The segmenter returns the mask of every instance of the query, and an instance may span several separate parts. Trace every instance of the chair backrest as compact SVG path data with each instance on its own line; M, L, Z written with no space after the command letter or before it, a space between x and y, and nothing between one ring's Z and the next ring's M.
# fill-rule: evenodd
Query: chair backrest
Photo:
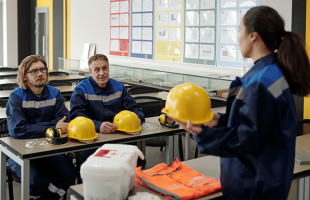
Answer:
M6 137L9 132L7 124L7 120L6 118L4 119L0 119L0 137Z
M137 96L139 97L134 97L138 105L140 105L143 111L144 115L144 117L150 117L159 116L161 113L161 111L164 106L164 102L161 98L149 96Z
M86 78L82 79L81 79L77 82L79 83L84 80L88 79Z
M49 72L49 76L67 76L70 74L66 72L57 71L59 72L54 71L56 72Z
M135 87L128 89L128 93L132 95L135 94L142 94L147 93L158 92L162 91L162 90L155 88L148 87L142 86L137 86L139 87Z
M303 135L305 134L309 134L310 132L310 119L301 119L303 120L299 120L297 123L297 136Z
M0 67L0 72L14 71L18 71L18 68L4 67Z
M12 90L18 87L18 85L16 84L3 84L1 85L0 86L0 90Z
M56 80L51 80L53 81L49 81L48 85L53 86L63 86L72 85L72 82L68 81Z
M0 99L0 108L5 108L8 101L8 99L4 98L5 99Z

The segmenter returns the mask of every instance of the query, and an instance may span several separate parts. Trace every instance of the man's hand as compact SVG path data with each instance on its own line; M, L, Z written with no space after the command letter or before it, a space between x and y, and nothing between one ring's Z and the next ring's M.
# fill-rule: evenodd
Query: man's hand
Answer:
M139 118L139 124L141 127L141 120Z
M114 132L115 132L115 131L118 127L112 123L108 122L103 122L100 126L100 133L108 134Z
M65 116L57 122L56 127L57 129L58 127L61 131L63 133L67 132L68 123L63 121L67 120L66 119L66 116Z

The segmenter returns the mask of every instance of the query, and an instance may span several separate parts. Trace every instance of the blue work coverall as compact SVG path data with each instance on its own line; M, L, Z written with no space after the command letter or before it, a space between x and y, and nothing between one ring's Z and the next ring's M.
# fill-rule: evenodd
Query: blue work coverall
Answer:
M46 84L43 89L40 97L38 97L28 88L25 90L21 87L14 89L10 95L6 110L8 127L9 131L9 136L18 139L32 139L45 137L46 128L55 128L58 121L67 115L67 121L69 121L68 111L59 90ZM70 185L73 185L78 174L77 170L68 156L64 155L58 155L54 156L35 159L30 161L30 195L36 200L39 196L43 199L58 199L66 193ZM9 166L16 174L21 179L21 167L14 161L10 157L7 160Z
M113 122L114 116L123 110L128 110L134 112L138 116L141 121L141 123L145 123L144 115L141 107L137 104L135 100L127 91L123 84L118 81L111 79L107 82L106 90L101 89L92 77L88 77L87 79L82 81L76 86L72 95L70 99L70 116L71 120L79 116L83 116L91 119L95 123L96 132L100 132L100 125L105 121ZM88 150L84 151L79 152L85 161L88 157L96 151L94 150Z
M246 199L283 200L287 198L293 175L295 150L296 128L296 114L294 101L288 84L277 61L277 55L273 53L258 60L255 64L244 77L235 79L230 86L226 115L221 114L218 125L219 126L211 128L205 127L199 135L193 137L197 142L199 152L208 154L221 156L221 178L222 190L225 197L230 200L234 199Z

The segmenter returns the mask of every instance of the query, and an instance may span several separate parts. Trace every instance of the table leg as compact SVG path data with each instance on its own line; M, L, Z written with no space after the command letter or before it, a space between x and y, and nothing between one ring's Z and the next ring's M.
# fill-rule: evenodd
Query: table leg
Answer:
M30 184L30 161L26 159L22 161L21 168L21 200L28 200L29 198Z
M138 141L137 144L138 148L142 151L143 155L146 156L146 149L145 148L146 144L145 146L146 142L145 140L141 140L143 141Z
M189 155L190 141L190 137L188 132L186 132L185 135L185 152L184 159L185 161L189 159Z
M167 136L166 141L166 164L170 164L173 161L174 149L173 145L174 141L174 136Z
M174 135L173 137L174 139L173 146L174 148L173 153L174 151L173 158L177 158L176 157L180 160L179 148L178 139L179 136L178 135Z
M6 193L7 189L6 180L6 156L1 150L0 148L0 175L1 179L0 186L0 194L1 194L0 198L2 199L6 199Z
M3 168L3 167L6 168L6 158L4 158L3 154L4 154L9 157L21 166L21 200L29 200L29 193L30 189L29 184L30 165L30 161L26 159L22 159L18 156L14 154L5 147L1 145L0 144L1 158L0 156L1 166L1 174L4 174L5 174L5 176L3 176L1 175L1 182L2 184L2 179L6 180L6 170L5 169L5 173L2 173L4 169ZM5 187L1 187L1 198L3 194L6 195L5 192L2 192L3 188L4 188L6 192L6 184L5 182ZM2 198L0 199L6 199L6 197Z

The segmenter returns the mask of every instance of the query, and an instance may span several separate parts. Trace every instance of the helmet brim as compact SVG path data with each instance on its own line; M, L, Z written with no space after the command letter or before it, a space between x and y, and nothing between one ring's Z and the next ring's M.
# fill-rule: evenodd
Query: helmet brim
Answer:
M205 119L199 120L192 120L191 119L191 123L195 125L199 125L204 124L212 120L214 116L214 114L211 109L210 112L209 117L208 115ZM165 108L163 108L161 112L166 114L171 117L182 122L187 123L188 119L189 121L190 119L181 118L177 117L176 117Z

